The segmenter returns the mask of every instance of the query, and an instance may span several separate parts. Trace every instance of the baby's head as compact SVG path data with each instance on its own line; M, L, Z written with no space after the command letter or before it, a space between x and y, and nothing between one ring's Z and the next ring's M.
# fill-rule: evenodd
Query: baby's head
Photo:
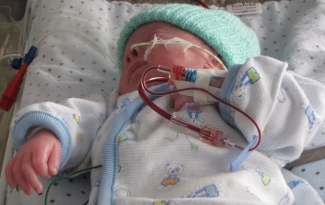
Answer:
M150 67L160 65L170 66L175 65L181 65L185 67L197 68L217 68L221 69L220 65L216 60L206 53L200 50L193 48L186 49L186 56L180 52L173 52L164 45L155 46L145 58L145 52L148 46L139 46L135 47L133 53L130 48L134 44L152 41L155 37L166 40L177 37L203 47L211 52L215 55L220 55L225 65L229 68L233 65L243 63L248 57L260 55L260 50L257 37L253 30L244 25L238 18L227 12L219 10L211 10L196 6L181 4L169 4L167 5L159 6L143 12L132 18L122 31L118 43L117 60L118 58L118 68L122 73L119 89L119 93L122 94L136 90L143 72ZM163 74L153 72L151 76L160 76Z

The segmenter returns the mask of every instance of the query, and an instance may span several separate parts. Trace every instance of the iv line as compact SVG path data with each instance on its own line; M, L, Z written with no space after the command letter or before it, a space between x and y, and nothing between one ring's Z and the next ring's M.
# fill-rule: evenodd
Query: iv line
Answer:
M102 50L115 66L117 65L117 64L114 59L110 56L110 54L101 47L94 41L85 35L79 32L73 30L67 29L63 29L65 30L56 30L45 34L41 37L38 40L35 44L36 47L40 42L42 40L49 35L57 32L61 32L68 31L79 35L83 37L88 40L95 45L101 50Z
M0 63L3 59L7 58L12 57L24 57L20 54L7 54L9 55L5 55L1 57L0 58Z
M218 101L234 109L242 114L253 123L258 133L258 139L255 145L253 143L253 146L247 151L252 151L256 149L259 145L261 141L262 136L261 131L258 125L253 118L243 111L235 106L221 99L202 88L186 88L163 92L154 92L149 89L145 83L159 81L163 81L167 82L168 78L162 77L156 77L148 79L146 79L146 77L147 73L154 69L165 69L161 67L154 66L145 71L141 79L141 82L138 88L138 90L140 95L149 107L150 107L162 116L169 120L173 120L173 116L162 109L156 105L148 98L144 92L145 91L149 93L150 94L158 96L170 94L182 91L189 90L199 90L203 92L205 92L210 95ZM199 133L201 132L201 128L198 127L187 122L182 122L182 119L176 119L176 121L184 127L188 128L193 131ZM244 149L240 147L236 147L242 149ZM169 70L165 70L166 72Z
M58 179L53 180L49 185L46 192L45 198L44 205L47 205L47 201L49 192L51 187L54 183L63 179L69 178L70 177L76 174L87 171L93 169L99 168L103 166L101 165L97 165L99 166L95 166L88 168L73 172L69 174L67 174L58 178Z
M79 35L90 41L92 43L105 53L106 55L116 67L117 65L117 63L116 62L110 54L106 51L99 45L94 41L85 35L79 32L73 30L67 29L63 29L65 30L56 30L45 34L39 38L35 44L36 47L41 41L42 40L49 35L58 32L71 32ZM5 56L0 58L0 62L2 60L6 57L6 58L10 56L7 55ZM9 54L12 55L20 55L18 54Z

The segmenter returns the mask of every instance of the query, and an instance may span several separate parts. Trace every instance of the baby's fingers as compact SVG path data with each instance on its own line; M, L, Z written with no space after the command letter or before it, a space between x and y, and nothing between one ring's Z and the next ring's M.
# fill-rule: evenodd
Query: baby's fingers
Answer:
M184 107L188 109L197 109L199 108L199 104L198 103L194 103L193 97L189 96L182 95L178 94L173 94L172 97L174 102L175 110L178 111Z
M32 160L30 156L25 156L25 157L22 163L21 168L24 178L28 180L27 181L31 187L36 191L34 192L41 193L43 188L41 183L32 165Z
M17 184L14 177L13 170L14 165L16 161L16 160L15 156L14 158L10 160L6 166L5 173L8 185L9 185L10 189L14 189Z
M48 162L48 172L52 175L56 175L60 164L61 154L61 145L60 147L58 143L58 145L54 145L53 149L49 157Z
M49 171L47 163L48 162L49 152L48 150L35 150L32 156L31 162L35 170L38 175L44 178L49 178L50 176L50 172L49 174L48 169Z
M13 166L13 170L12 168L14 174L13 174L15 182L17 182L17 183L20 187L27 195L31 195L32 193L32 188L25 177L22 172L24 172L24 171L21 166L21 158L17 158L17 159Z

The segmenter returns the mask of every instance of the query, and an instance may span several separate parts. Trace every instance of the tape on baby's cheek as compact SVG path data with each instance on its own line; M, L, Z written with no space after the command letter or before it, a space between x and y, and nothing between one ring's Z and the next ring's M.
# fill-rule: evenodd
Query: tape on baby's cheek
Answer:
M180 57L184 59L187 53L187 51L191 46L192 48L192 43L177 37L167 40L164 40L164 45L167 50L169 53L178 57Z
M148 56L156 44L157 40L157 36L155 35L154 34L154 38L151 42L153 43L149 46L147 46L147 50L145 52L144 56L144 60L148 61L146 60L148 60Z
M165 48L169 53L170 54L177 57L178 59L182 61L185 59L187 50L188 48L192 47L193 44L192 43L177 37L175 37L171 39L164 40L162 39L157 39L159 38L155 35L154 34L154 39L151 41L150 41L152 44L148 46L146 51L145 52L144 56L144 60L149 61L150 61L150 56L149 56L155 46L160 45L162 41Z

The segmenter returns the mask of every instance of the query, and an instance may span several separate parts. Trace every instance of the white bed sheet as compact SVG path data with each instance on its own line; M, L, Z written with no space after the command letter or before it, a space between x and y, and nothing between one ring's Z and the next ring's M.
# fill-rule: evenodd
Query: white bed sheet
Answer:
M32 22L27 40L26 50L31 45L37 44L40 53L29 68L29 75L26 80L21 102L23 107L29 104L46 100L53 101L58 101L72 96L77 97L82 97L90 93L99 91L109 94L111 90L117 86L119 78L118 70L109 57L116 59L115 50L119 32L129 18L142 10L154 6L150 4L131 5L125 2L110 2L98 0L93 0L85 6L86 2L80 0L62 1L60 3L37 0L30 0L31 16ZM289 69L299 74L317 80L325 85L325 59L324 50L325 44L324 35L325 31L324 0L307 1L301 0L293 0L291 1L269 2L263 3L263 14L240 16L243 21L255 30L259 38L263 55L271 56L289 63ZM325 145L325 123L319 130L318 134L305 149L310 149Z
M27 19L31 19L26 44L26 49L37 43L39 49L37 57L29 67L24 86L21 99L21 107L37 102L46 101L59 101L68 97L83 97L89 94L100 91L108 95L117 85L119 79L118 71L109 56L115 59L115 44L121 29L129 18L137 13L155 5L147 4L132 5L126 2L109 2L101 0L84 1L80 0L61 1L29 0ZM242 20L256 31L260 41L262 53L288 62L290 69L297 73L314 79L325 84L325 38L325 0L310 1L302 0L290 0L292 1L266 2L262 5L263 13L259 14L240 16ZM7 191L7 204L43 204L44 194L27 197L23 194L15 191ZM78 198L81 192L68 187L64 183L69 184L69 180L60 182L64 185L51 189L57 199L52 199L59 204L66 202L58 199L69 192L70 198L74 197ZM319 174L308 174L297 171L299 167L293 169L294 173L308 179L325 202L324 180L313 180L316 176L323 176ZM307 147L309 149L325 145L325 123L319 130L317 135ZM304 165L304 169L312 170L316 173L325 173L324 160L315 162ZM84 189L86 197L89 189Z

